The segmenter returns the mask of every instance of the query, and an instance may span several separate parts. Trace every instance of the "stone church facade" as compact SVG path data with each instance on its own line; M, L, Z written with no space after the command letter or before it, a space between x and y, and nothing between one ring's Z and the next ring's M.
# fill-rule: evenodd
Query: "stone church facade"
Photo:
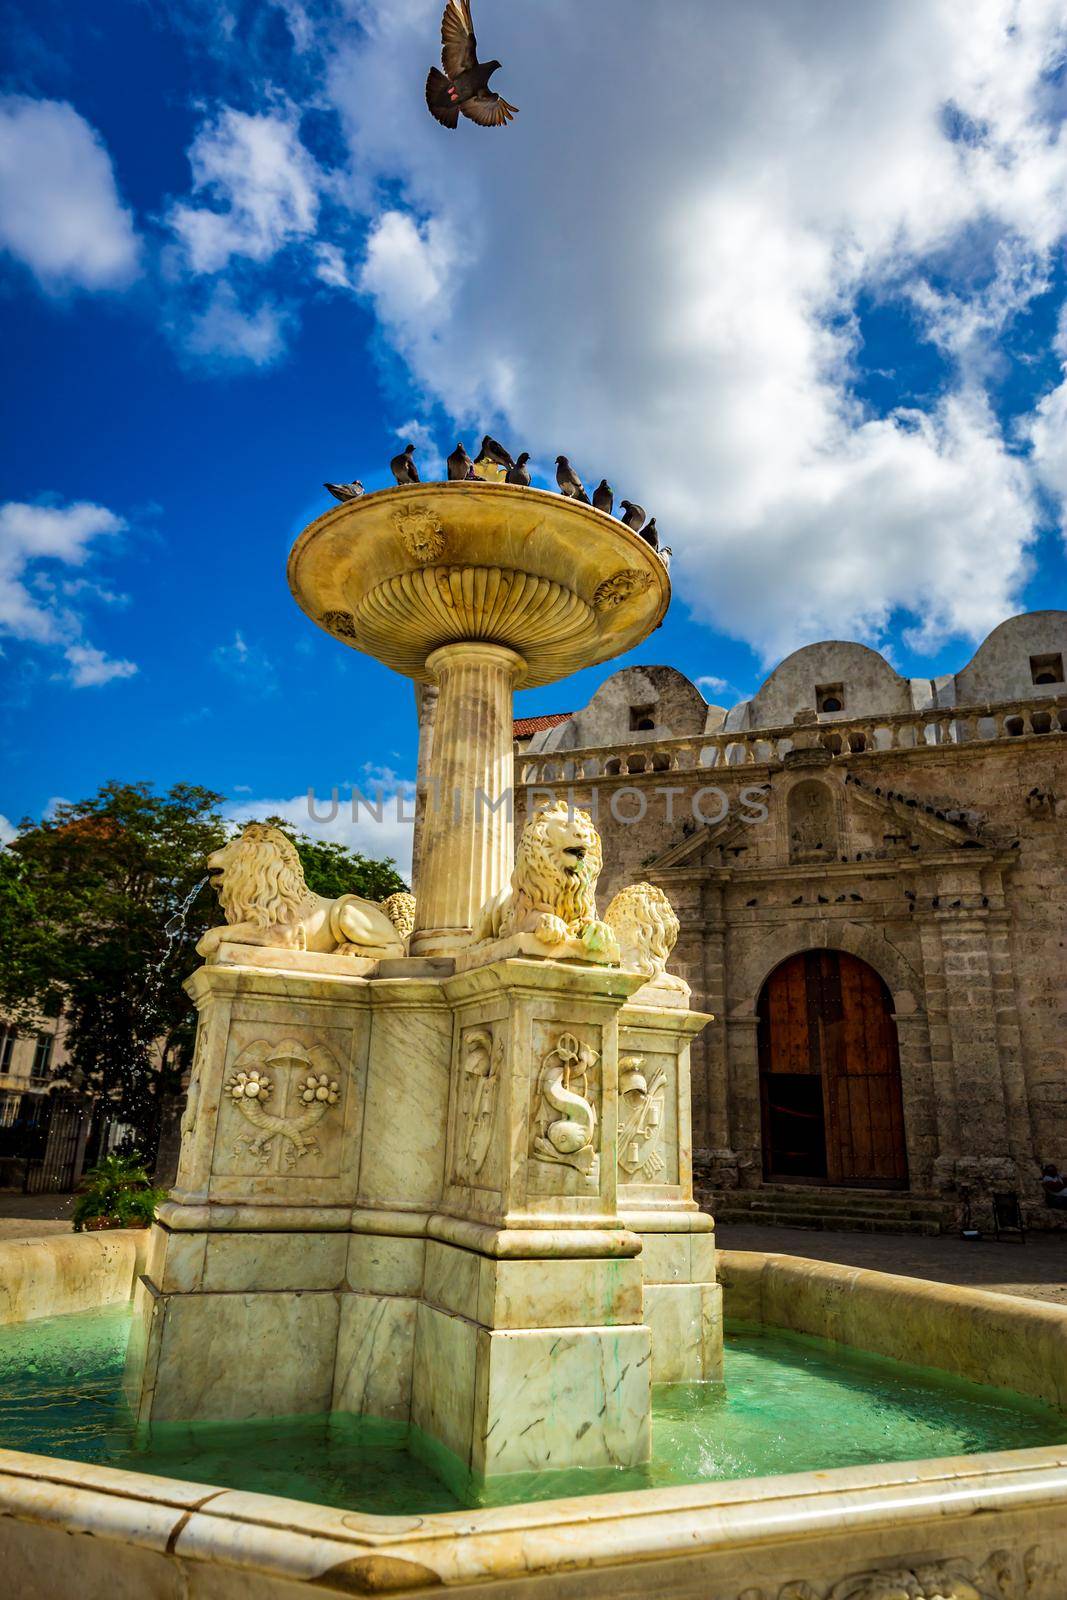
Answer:
M877 653L856 643L830 642L803 647L774 670L753 698L731 708L709 705L695 685L669 666L633 667L614 674L581 712L516 723L516 815L545 798L561 794L594 811L605 843L601 904L622 884L644 878L665 888L683 925L672 966L692 985L694 1004L715 1015L693 1052L695 1167L718 1216L783 1215L875 1226L895 1218L930 1231L953 1222L961 1195L1015 1190L1039 1226L1065 1217L1042 1206L1041 1164L1067 1158L1067 612L1018 615L995 629L960 672L934 680L905 680Z

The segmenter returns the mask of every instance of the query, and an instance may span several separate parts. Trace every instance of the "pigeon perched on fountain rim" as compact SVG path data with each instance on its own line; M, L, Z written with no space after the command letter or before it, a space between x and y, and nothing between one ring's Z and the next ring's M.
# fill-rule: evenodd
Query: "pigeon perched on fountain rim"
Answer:
M390 468L398 485L409 483L416 483L420 481L419 474L412 458L416 448L415 444L409 442L405 446L403 451L391 459Z
M425 86L426 103L431 114L443 127L455 130L460 113L482 126L493 127L507 125L519 109L488 88L489 79L502 64L497 60L481 64L477 58L477 41L474 31L469 0L448 0L442 18L441 29L443 73L435 67L430 69Z
M600 483L593 492L592 503L595 508L609 515L612 513L614 501L612 487L608 485L607 480L602 478Z
M639 533L645 522L646 516L645 509L639 505L623 498L620 504L625 514L621 519L625 526Z
M467 452L464 444L460 441L453 452L446 459L447 472L449 481L461 481L470 479L473 475L473 463Z
M531 475L526 464L530 457L528 451L522 451L512 467L507 471L506 482L513 485L527 487L531 487Z
M564 454L556 457L556 479L559 490L566 497L575 499L586 504L590 503L582 481Z
M364 485L358 480L353 480L350 484L325 482L323 486L339 502L345 503L358 498L364 494Z

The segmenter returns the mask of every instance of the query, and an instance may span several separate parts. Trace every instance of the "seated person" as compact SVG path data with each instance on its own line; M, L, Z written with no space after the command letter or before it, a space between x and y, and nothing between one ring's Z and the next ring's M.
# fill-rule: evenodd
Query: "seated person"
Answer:
M1054 1163L1046 1163L1042 1169L1042 1184L1044 1189L1046 1205L1054 1208L1067 1209L1067 1180Z

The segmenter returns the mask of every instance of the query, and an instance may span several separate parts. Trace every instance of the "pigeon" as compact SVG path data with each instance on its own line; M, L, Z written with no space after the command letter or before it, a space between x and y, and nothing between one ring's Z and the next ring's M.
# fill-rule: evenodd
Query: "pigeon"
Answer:
M602 479L600 483L594 491L592 497L592 503L595 508L610 515L613 510L613 492L606 479Z
M624 525L635 531L640 531L646 521L646 514L643 507L624 499L620 503L624 513L622 520Z
M483 466L488 464L507 472L515 465L512 456L506 449L487 434L483 438L475 466Z
M513 485L527 487L531 486L531 477L527 464L529 457L529 452L523 451L507 472L506 482Z
M338 484L327 482L323 485L335 499L342 503L356 499L365 493L363 484L359 480L354 480L350 483L342 483Z
M416 448L413 443L409 443L404 447L404 451L391 459L390 468L398 485L408 483L416 483L420 481L418 471L412 458Z
M794 906L798 906L803 904L803 897L801 896L792 900L791 904Z
M817 904L824 905L829 903L828 898L822 895L817 895Z
M746 907L751 908L758 906L758 899L754 898L746 901Z
M655 517L652 517L644 527L640 529L640 535L654 550L659 551L659 540Z
M672 547L659 547L658 553L665 568L669 570L673 553Z
M448 481L457 481L466 480L473 475L473 464L463 443L459 441L454 451L446 458Z
M430 69L425 88L426 103L432 116L443 126L455 130L460 113L484 127L504 126L512 119L519 109L488 88L490 77L502 65L497 59L483 64L477 60L477 41L474 31L469 0L448 0L442 18L441 28L443 73L435 67Z
M571 465L566 456L561 455L556 458L556 480L560 491L565 497L574 498L589 505L589 499L580 478Z

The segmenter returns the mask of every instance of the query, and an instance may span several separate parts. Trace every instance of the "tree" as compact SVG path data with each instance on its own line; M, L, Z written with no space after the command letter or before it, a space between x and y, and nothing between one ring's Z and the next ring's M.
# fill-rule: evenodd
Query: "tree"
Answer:
M182 784L159 796L148 783L110 783L89 800L59 805L52 816L38 823L24 820L14 841L0 852L0 1012L31 1025L43 1015L64 1015L74 1092L91 1102L103 1102L112 1117L133 1127L133 1140L141 1150L155 1150L162 1099L177 1090L195 1038L195 1013L181 985L200 962L194 949L204 931L222 918L204 871L205 858L225 840L228 828L218 809L223 797L205 788ZM271 818L295 843L311 890L332 897L354 892L376 900L405 887L392 861L376 861L335 843L310 840L279 819Z
M380 860L367 857L334 841L318 841L298 832L283 818L270 817L264 820L281 830L293 843L300 857L308 887L312 892L331 898L352 893L377 902L396 892L405 890L407 885L396 870L395 862L391 857Z
M62 804L40 824L26 821L0 859L0 1007L17 1022L62 1013L66 1023L73 1093L104 1104L115 1118L130 1125L141 1148L155 1148L161 1094L175 1087L193 1041L195 1017L181 984L197 964L194 945L218 914L203 871L204 857L225 840L225 825L217 809L221 796L195 785L178 785L161 797L146 783L109 783L90 800Z

